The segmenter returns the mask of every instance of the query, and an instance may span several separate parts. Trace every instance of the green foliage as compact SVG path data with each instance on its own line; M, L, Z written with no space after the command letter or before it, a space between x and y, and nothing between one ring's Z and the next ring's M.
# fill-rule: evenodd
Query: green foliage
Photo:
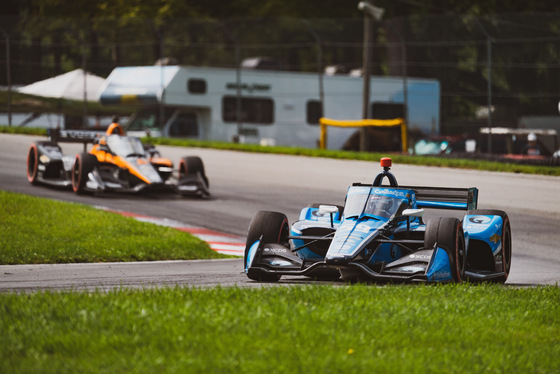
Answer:
M84 205L61 202L2 191L0 191L0 226L3 232L0 238L0 264L66 263L83 262L142 261L184 259L221 258L225 257L210 249L206 243L184 232L139 221Z
M43 135L43 136L47 135L47 129L43 128L30 128L24 127L10 126L0 125L0 133L15 134L38 135Z
M83 101L75 100L68 100L36 96L32 95L24 94L12 91L10 97L10 106L12 114L17 113L33 114L50 113L57 113L66 115L83 116L84 112L84 106ZM120 115L128 115L136 108L132 106L122 106L114 107L104 106L97 102L88 102L87 107L87 112L91 115L109 116L117 114ZM8 92L4 90L0 90L0 112L8 114ZM22 130L11 130L12 131L20 131L25 132L25 128L21 128ZM14 127L20 124L13 124Z
M21 62L12 66L12 84L25 84L83 66L95 74L106 76L117 66L151 65L161 57L171 57L182 65L229 67L236 66L234 44L240 45L241 57L271 56L289 71L317 71L316 45L314 37L301 21L310 20L322 43L322 66L337 65L352 69L362 65L363 12L357 10L357 1L324 0L320 3L289 0L241 0L231 1L159 0L135 1L32 0L20 3L20 18L3 23L12 39L12 52ZM527 3L488 1L398 1L381 0L374 4L385 9L384 19L375 23L374 74L402 75L402 57L397 51L403 39L406 46L406 67L408 76L432 78L441 82L441 127L445 132L449 123L474 119L477 107L487 104L488 82L492 90L492 104L504 114L495 122L513 124L522 116L551 116L557 114L558 50L558 3L539 1ZM487 45L490 40L492 51L488 54ZM0 85L5 78L0 74ZM489 70L488 55L491 59Z
M74 292L18 294L0 294L0 372L21 373L32 372L47 373L104 372L149 373L153 372L172 373L359 373L483 373L552 373L560 371L560 287L516 288L498 285L378 286L358 284L340 287L325 286L207 289L172 288L99 292Z

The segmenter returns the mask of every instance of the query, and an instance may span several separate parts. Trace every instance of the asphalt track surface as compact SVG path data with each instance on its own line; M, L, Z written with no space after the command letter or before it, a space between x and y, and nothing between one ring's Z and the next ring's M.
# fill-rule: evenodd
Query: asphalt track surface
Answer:
M380 170L378 163L290 156L176 147L158 147L163 157L171 158L176 164L182 156L197 155L203 159L212 195L210 199L183 198L172 194L162 194L77 196L70 191L41 186L31 186L26 179L26 158L29 145L34 141L45 139L33 136L0 134L0 189L54 199L104 207L136 214L171 220L244 238L251 218L259 209L285 212L290 222L297 220L301 208L313 203L343 204L347 188L354 182L371 182ZM392 171L401 185L460 187L479 187L479 207L505 210L510 217L513 240L513 260L508 286L560 284L560 177L551 177L403 165L394 165ZM163 261L159 262L0 266L0 291L16 291L84 289L109 289L117 287L151 287L174 285L205 287L218 285L225 286L252 287L260 284L249 280L242 273L242 261L238 259L204 261ZM82 145L62 144L64 154L74 154L83 150ZM309 280L285 277L279 283L294 284L310 283Z

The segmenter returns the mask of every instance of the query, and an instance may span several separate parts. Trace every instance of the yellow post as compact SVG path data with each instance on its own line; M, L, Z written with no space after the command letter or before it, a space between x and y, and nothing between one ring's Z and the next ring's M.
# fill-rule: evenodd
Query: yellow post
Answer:
M320 126L321 126L320 131L320 141L319 145L320 149L326 149L327 137L327 128L325 124L321 123Z
M405 122L403 121L401 124L401 132L402 148L402 152L403 154L407 154L408 150L407 131L407 126Z
M325 149L327 144L327 126L346 127L355 127L378 126L384 127L393 126L401 126L401 145L402 151L405 155L408 150L407 130L407 126L404 119L400 118L385 120L372 119L358 120L335 120L322 117L319 121L321 126L320 143L320 149Z

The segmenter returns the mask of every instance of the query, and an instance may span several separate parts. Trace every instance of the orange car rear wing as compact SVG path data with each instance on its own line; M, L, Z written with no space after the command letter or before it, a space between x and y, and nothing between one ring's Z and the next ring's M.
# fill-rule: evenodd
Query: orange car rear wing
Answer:
M57 143L61 142L70 143L83 143L85 152L87 144L92 144L96 143L99 138L106 133L104 131L88 130L70 130L52 129L47 129L47 134L50 142Z

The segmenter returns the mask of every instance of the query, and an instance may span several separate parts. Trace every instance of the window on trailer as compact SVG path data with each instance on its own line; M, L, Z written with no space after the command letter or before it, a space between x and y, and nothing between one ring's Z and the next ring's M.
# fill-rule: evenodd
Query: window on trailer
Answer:
M306 120L308 124L317 125L319 124L319 120L323 115L322 106L320 101L312 100L308 100L306 106Z
M272 124L274 121L274 103L272 99L268 98L252 98L242 97L240 101L241 102L240 119L237 118L237 104L238 98L235 96L224 96L222 100L222 118L225 123L235 123L239 122L261 124Z
M187 85L187 89L189 93L194 94L205 94L207 90L207 86L206 81L202 79L192 78L188 80Z

